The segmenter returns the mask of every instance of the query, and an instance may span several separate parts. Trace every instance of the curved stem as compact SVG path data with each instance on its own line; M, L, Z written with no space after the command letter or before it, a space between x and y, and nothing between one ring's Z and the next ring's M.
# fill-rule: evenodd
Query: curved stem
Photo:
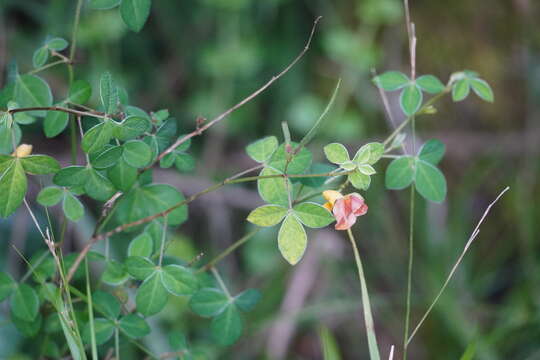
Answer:
M27 73L30 74L36 74L40 72L55 66L58 65L62 64L67 63L66 60L62 59L57 61L56 61L42 66L38 68L32 70Z
M356 263L358 274L360 281L362 296L362 303L369 350L371 360L380 360L380 356L375 332L368 290L362 264L357 246L353 235L351 229L347 229L347 233L352 246Z

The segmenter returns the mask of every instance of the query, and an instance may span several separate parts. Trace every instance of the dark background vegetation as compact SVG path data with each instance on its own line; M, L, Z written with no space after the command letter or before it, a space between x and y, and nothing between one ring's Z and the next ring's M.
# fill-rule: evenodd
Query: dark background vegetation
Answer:
M468 347L476 347L476 359L540 359L540 268L539 237L540 49L540 3L535 0L411 0L411 10L418 38L417 64L419 74L435 74L445 82L453 71L473 69L491 83L497 101L490 105L473 96L461 103L441 102L438 114L417 120L419 140L437 137L447 145L447 154L441 165L450 185L447 201L439 206L417 199L416 255L414 267L413 324L417 322L433 298L486 206L507 184L511 188L486 221L477 240L443 297L411 346L410 359L459 359ZM281 136L280 121L288 121L295 139L301 138L321 113L339 76L344 83L325 125L310 147L316 159L323 160L322 145L336 140L355 148L366 142L385 138L393 126L385 117L379 95L370 80L373 68L378 72L394 69L408 72L408 47L401 0L216 0L180 1L154 0L150 20L139 35L126 30L116 11L83 11L75 76L96 84L102 72L108 69L129 92L130 102L147 110L169 109L184 132L193 130L197 116L213 118L278 73L303 47L315 16L324 16L304 60L265 93L193 142L199 161L195 173L184 175L161 170L155 177L176 186L189 195L229 175L254 165L242 150L247 143L266 135ZM293 269L278 254L275 229L262 232L222 263L221 270L233 291L253 286L261 290L264 298L247 320L243 337L233 348L213 346L208 332L209 321L192 316L182 300L171 301L164 313L150 322L154 330L144 343L157 352L164 350L169 329L185 331L193 345L211 359L321 359L317 328L324 323L334 333L344 359L366 359L367 351L355 265L343 234L329 228L312 234L306 257ZM405 299L408 213L408 191L396 193L383 188L384 161L366 198L371 210L355 227L372 297L376 328L384 357L392 344L401 345ZM190 221L178 230L169 252L188 260L204 251L203 263L250 230L245 215L261 202L253 186L231 186L197 200L190 208ZM30 70L32 54L48 34L70 38L75 1L4 0L0 1L0 84L4 85L6 64L15 58L22 72ZM20 278L26 268L10 246L14 244L28 255L44 247L23 208L13 216L0 222L0 267ZM69 140L67 134L46 142L38 125L26 126L23 142L31 142L39 152L59 157L65 165L69 162ZM22 360L36 340L24 340L8 323L6 307L0 310L0 358L17 352ZM88 201L94 212L70 228L66 252L77 250L87 239L100 208ZM66 68L58 67L43 74L58 95L66 93ZM128 240L119 239L113 243L116 256L122 256ZM396 122L401 120L394 96L389 97ZM32 200L39 189L35 184L29 196ZM131 345L122 343L125 354Z

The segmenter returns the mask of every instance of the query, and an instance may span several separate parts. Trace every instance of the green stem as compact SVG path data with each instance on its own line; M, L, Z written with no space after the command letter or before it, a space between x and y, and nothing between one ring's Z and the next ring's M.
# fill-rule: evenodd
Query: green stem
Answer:
M232 298L232 297L223 280L219 274L219 273L215 267L212 267L211 270L217 281L219 285L230 301Z
M415 201L415 186L413 183L411 187L410 198L410 208L409 233L408 256L407 286L406 303L406 308L405 321L403 341L403 360L406 360L407 356L408 339L410 323L411 298L412 290L412 275L414 252L414 223Z
M157 264L161 267L164 254L165 245L167 232L167 217L165 217L163 222L163 226L161 242L159 258L159 263Z
M245 235L231 245L208 263L199 269L196 273L200 273L211 269L219 262L239 247L245 243L261 230L261 228L258 228L253 231Z
M60 59L62 60L55 61L38 68L32 70L27 73L30 74L36 74L40 72L55 66L58 65L66 63L67 62L63 59Z
M77 33L79 25L80 20L80 16L83 3L83 0L78 0L75 15L74 23L72 33L71 44L69 56L70 61L73 61L75 55L77 43Z
M88 265L88 261L89 260L85 259L85 265L86 285L86 289L88 301L88 312L90 328L91 338L91 352L93 360L98 360L98 356L97 349L95 333L94 320L93 308L92 295L91 291L89 274Z
M115 328L115 352L116 356L115 360L120 360L120 355L119 338L119 332L118 328L119 327Z
M362 264L359 253L352 231L348 228L347 233L353 249L355 259L361 286L363 311L368 342L369 351L371 360L380 360L380 356L377 342L369 297L367 286Z
M410 116L401 123L383 142L383 144L385 147L411 122L414 117L422 114L431 106L435 103L446 94L450 91L451 87L446 87L442 92L434 96L429 100L414 114Z

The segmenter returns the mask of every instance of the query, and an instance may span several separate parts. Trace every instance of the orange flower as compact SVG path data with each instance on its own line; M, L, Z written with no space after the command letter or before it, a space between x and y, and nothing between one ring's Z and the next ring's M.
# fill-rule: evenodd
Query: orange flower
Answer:
M366 214L369 209L362 196L356 193L352 193L344 196L339 192L331 190L323 191L323 196L328 202L324 204L325 208L332 212L337 222L335 226L335 230L346 230L352 227L356 223L356 218Z

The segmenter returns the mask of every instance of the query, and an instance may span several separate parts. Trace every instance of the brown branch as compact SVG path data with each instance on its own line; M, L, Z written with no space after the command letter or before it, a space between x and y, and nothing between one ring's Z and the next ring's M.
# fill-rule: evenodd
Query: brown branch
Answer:
M165 156L170 153L181 144L194 137L200 135L209 128L222 120L235 111L255 98L273 84L277 80L287 73L305 54L309 49L316 27L322 16L320 16L315 19L308 39L304 48L288 66L278 74L272 77L267 83L235 105L219 115L204 125L196 128L194 131L182 137L166 149L157 157L155 161L141 171L146 171L158 162Z
M105 233L93 235L91 239L79 254L75 261L69 270L67 277L67 282L69 282L84 258L90 250L93 245L99 241L121 232L129 228L147 223L161 217L167 216L173 211L180 207L190 203L203 195L218 189L228 184L232 184L259 180L260 179L266 179L282 177L286 179L289 178L299 178L326 177L348 175L353 171L332 172L319 174L296 174L292 175L282 174L246 177L238 178L239 175L247 173L244 171L239 174L236 174L214 185L195 194L163 211L129 223L120 225ZM261 168L263 165L259 165L248 170L251 171Z
M53 106L54 107L35 107L19 108L8 110L7 109L7 113L14 114L19 112L40 111L58 111L80 116L87 116L101 118L107 118L108 116L104 113L96 111L81 111L73 109Z

